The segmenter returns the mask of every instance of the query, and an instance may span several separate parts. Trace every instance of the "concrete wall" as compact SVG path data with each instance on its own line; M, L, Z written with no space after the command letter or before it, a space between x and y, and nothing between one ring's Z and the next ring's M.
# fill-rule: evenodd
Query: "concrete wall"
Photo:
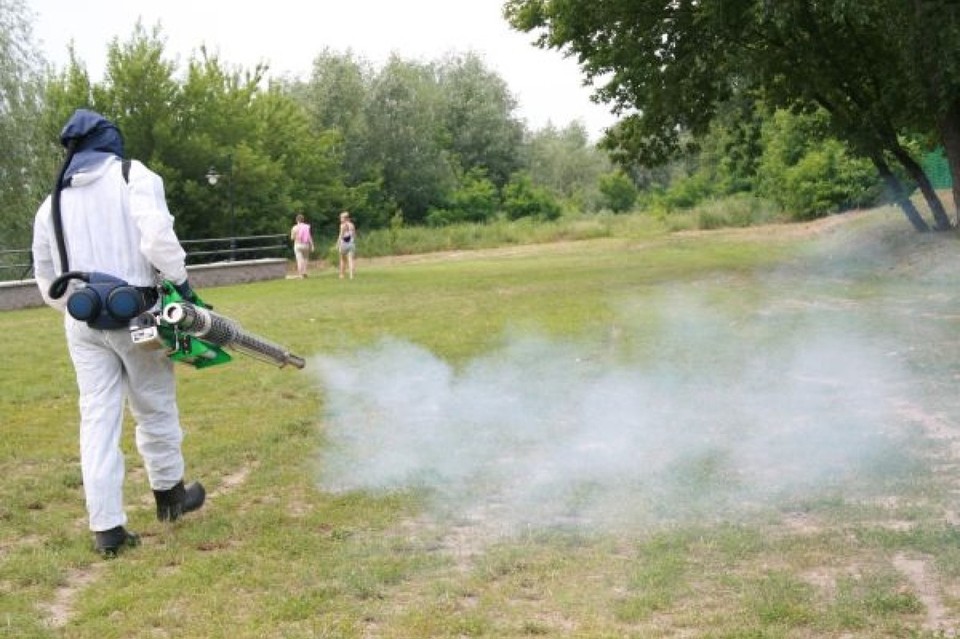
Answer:
M287 260L278 258L229 262L192 266L188 267L189 277L192 286L202 294L202 289L235 284L285 278L287 271ZM44 304L34 279L7 282L0 282L0 311L39 306Z

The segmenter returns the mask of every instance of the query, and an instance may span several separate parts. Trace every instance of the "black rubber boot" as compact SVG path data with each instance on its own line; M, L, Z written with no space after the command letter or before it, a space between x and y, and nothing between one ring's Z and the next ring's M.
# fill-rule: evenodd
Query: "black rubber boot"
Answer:
M170 489L161 491L153 490L157 506L157 519L162 522L167 521L175 521L183 514L197 510L202 506L205 500L205 490L199 482L193 482L187 486L181 481Z
M122 525L117 527L104 531L98 531L94 533L95 539L95 550L105 558L113 558L117 556L124 547L135 547L139 545L140 539L138 535L126 530Z

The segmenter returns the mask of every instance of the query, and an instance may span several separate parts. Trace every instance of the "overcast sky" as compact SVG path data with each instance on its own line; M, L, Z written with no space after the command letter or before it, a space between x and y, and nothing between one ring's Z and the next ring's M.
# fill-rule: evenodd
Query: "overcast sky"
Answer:
M543 51L530 44L533 35L512 31L500 15L504 0L361 0L331 1L273 0L266 2L243 2L239 0L166 0L157 3L134 0L25 0L34 17L34 34L49 61L62 68L67 59L67 46L72 40L77 54L97 81L101 78L108 44L113 38L128 41L139 18L148 29L159 24L166 39L166 54L182 64L203 45L226 63L252 69L259 62L269 63L272 73L307 78L314 57L326 47L339 52L351 51L379 67L392 52L407 60L436 61L448 53L475 52L506 81L519 104L518 114L531 129L538 129L550 122L560 127L579 119L594 139L615 120L607 107L591 103L577 64L556 51Z

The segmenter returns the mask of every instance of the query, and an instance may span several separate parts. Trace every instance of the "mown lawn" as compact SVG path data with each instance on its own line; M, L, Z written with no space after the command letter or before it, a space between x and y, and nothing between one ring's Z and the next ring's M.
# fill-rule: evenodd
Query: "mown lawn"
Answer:
M960 533L957 528L959 303L953 237L916 237L895 212L884 210L818 226L585 241L394 260L361 261L355 281L340 281L329 267L301 279L201 290L217 311L308 358L307 370L277 369L248 358L206 370L177 369L189 475L206 483L208 504L176 524L159 525L128 423L125 440L130 527L143 535L143 545L110 562L93 554L83 506L77 446L76 390L58 316L46 308L1 313L3 372L0 385L0 637L133 637L594 637L949 637L960 625Z

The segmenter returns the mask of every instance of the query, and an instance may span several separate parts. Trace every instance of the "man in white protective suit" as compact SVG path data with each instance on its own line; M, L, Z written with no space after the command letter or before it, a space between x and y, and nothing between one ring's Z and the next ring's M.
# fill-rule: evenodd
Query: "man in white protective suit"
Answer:
M139 537L128 529L123 497L125 469L120 439L126 401L136 422L135 438L157 506L157 519L171 522L203 505L206 493L199 482L184 484L185 466L172 360L160 349L150 349L133 343L128 329L129 319L156 306L158 277L170 280L186 300L197 300L186 277L185 254L173 229L173 220L166 203L162 178L137 161L123 161L123 138L117 127L98 113L80 108L68 119L59 139L68 152L52 192L37 210L32 247L36 282L46 303L64 313L66 339L79 388L81 468L88 518L96 550L106 557L116 556L122 548L139 544Z

